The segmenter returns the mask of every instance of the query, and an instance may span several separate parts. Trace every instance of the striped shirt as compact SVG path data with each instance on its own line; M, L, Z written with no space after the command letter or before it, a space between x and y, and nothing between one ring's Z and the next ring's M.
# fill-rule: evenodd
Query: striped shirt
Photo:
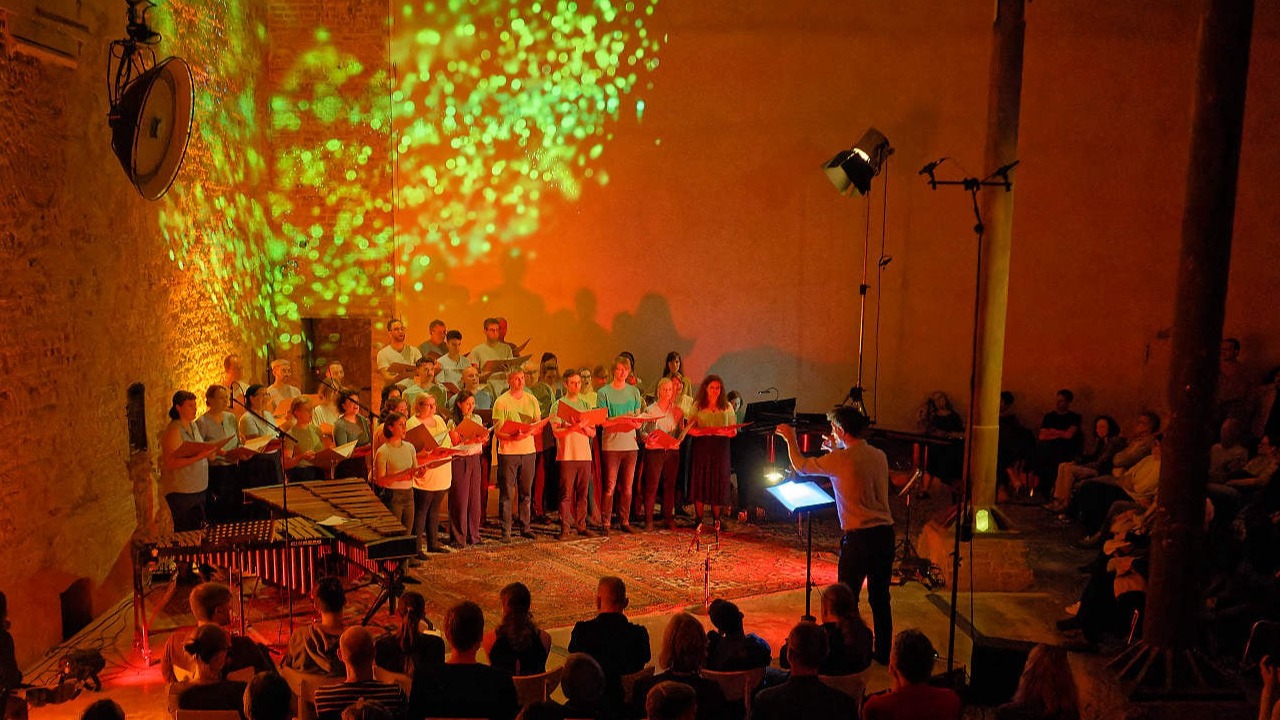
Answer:
M394 720L402 720L405 716L407 702L404 693L398 685L375 681L347 682L315 688L314 698L318 719L323 720L338 720L343 710L352 705L362 698L379 703L387 709Z

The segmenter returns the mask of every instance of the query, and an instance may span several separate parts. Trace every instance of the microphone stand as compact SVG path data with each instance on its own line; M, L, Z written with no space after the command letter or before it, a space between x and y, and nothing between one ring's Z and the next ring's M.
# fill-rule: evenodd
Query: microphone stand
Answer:
M286 440L297 443L296 439L276 424L254 410L246 403L232 399L232 405L239 403L246 412L271 427L281 443L281 448L277 450L283 484L282 501L282 508L284 515L282 530L286 560L286 579L284 583L288 613L288 622L290 637L294 630L294 608L292 587L295 577L289 519L290 515L288 507L289 479L284 467L284 444Z
M947 670L950 674L954 668L955 642L957 615L959 568L961 559L960 547L966 526L972 543L971 513L972 497L971 459L973 450L972 431L976 415L976 395L979 342L979 323L981 288L982 248L985 229L977 197L983 187L1001 187L1007 192L1011 192L1013 186L1008 173L1021 162L1017 160L999 168L984 178L968 177L958 180L938 180L935 175L936 162L922 169L920 173L928 176L928 184L934 191L940 186L959 186L969 193L975 218L973 229L977 242L975 297L973 308L973 323L971 352L970 399L968 408L961 491L956 510L954 544L952 556L952 573L949 626Z

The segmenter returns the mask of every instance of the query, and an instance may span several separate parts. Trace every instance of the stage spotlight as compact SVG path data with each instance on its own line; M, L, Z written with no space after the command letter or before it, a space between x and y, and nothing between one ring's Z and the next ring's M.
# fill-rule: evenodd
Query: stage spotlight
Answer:
M842 193L864 195L869 192L872 178L880 173L885 161L894 151L885 135L874 128L869 128L851 149L843 150L836 154L824 167L824 171L834 186Z

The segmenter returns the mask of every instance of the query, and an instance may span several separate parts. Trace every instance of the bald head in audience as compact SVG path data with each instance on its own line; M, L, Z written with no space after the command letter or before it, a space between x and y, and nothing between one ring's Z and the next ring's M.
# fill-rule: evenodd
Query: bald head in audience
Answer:
M621 613L626 609L629 603L626 592L626 586L623 580L614 576L605 576L600 579L597 591L596 602L597 609L601 612L608 612Z
M373 680L374 676L374 641L368 630L360 625L346 629L340 637L339 656L346 666L348 682L357 682Z

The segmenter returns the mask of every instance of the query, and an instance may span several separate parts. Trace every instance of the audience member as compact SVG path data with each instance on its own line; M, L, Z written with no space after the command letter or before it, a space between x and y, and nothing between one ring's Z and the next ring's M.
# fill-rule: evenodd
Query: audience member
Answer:
M500 670L479 663L475 659L484 635L484 619L482 609L473 602L465 601L449 608L444 621L445 638L453 649L445 664L415 674L410 706L410 718L428 717L487 718L494 720L512 720L519 709L515 687L510 675Z
M1239 361L1241 344L1237 338L1225 338L1221 341L1219 354L1220 358L1218 380L1215 394L1213 420L1216 425L1220 425L1223 420L1230 418L1245 420L1248 413L1248 401L1250 388L1242 365Z
M697 720L716 720L725 714L725 699L723 691L718 683L700 675L707 656L707 637L700 622L687 612L680 612L672 616L665 629L658 663L667 670L663 673L642 680L635 685L631 717L643 718L646 709L644 703L650 689L662 682L671 681L682 683L694 689L697 699Z
M1243 422L1234 418L1228 418L1222 422L1219 432L1219 441L1210 448L1209 483L1224 484L1231 475L1243 469L1249 458L1249 453L1242 443L1244 436Z
M564 663L560 686L566 700L563 706L566 718L589 718L593 720L603 720L609 714L605 702L606 685L604 673L599 663L587 653L576 652L569 655Z
M955 692L949 689L933 687L928 682L933 670L936 653L929 639L918 629L907 629L899 633L894 639L889 666L892 689L887 693L869 698L863 706L863 720L958 720L961 712L961 700Z
M945 392L935 391L929 397L919 411L918 421L923 433L955 439L963 439L965 429L964 420L955 410L949 397ZM948 484L960 479L963 470L964 448L962 443L950 443L936 446L929 453L925 491L930 490L933 478Z
M1035 444L1035 434L1021 423L1013 409L1015 397L1012 392L1002 391L1000 395L998 429L997 468L997 480L1002 499L1007 499L1008 493L1006 487L1013 476L1025 476L1025 466Z
M101 699L92 703L84 709L80 716L80 720L125 720L125 714L123 709L116 701L109 699Z
M1259 667L1263 682L1263 686L1260 698L1258 720L1280 720L1280 660L1273 660L1269 657L1264 657L1260 663Z
M1053 500L1045 505L1045 509L1054 512L1062 512L1066 510L1073 490L1079 481L1111 473L1115 455L1127 445L1127 440L1121 436L1119 424L1109 415L1101 415L1095 420L1093 437L1094 443L1091 449L1071 462L1060 463L1053 490Z
M546 661L552 645L551 636L534 622L531 611L531 593L523 583L517 582L506 585L500 592L503 616L493 635L489 637L485 645L486 653L492 666L515 676L540 674L546 671Z
M291 709L293 696L287 681L279 674L273 670L257 673L248 683L244 694L242 714L248 720L290 720L293 716Z
M791 718L804 718L808 720L844 720L858 717L858 702L854 698L824 684L819 677L819 669L828 654L828 634L813 622L803 621L793 627L787 639L786 645L791 671L789 679L781 685L761 690L755 697L752 704L752 720L787 720Z
M210 582L197 585L189 595L189 605L198 625L189 632L177 631L170 635L162 651L160 663L162 677L169 683L179 680L175 669L183 671L187 676L194 674L196 667L195 659L183 648L193 636L196 629L205 625L228 626L231 621L232 594L229 587L221 583ZM256 672L273 671L275 667L266 648L246 637L232 636L224 670L227 674L251 666Z
M821 675L845 675L860 672L870 666L872 659L873 634L861 617L857 601L851 589L842 582L823 588L821 595L821 626L828 636L827 652L819 669ZM789 660L785 645L779 659L784 667L788 667Z
M1081 415L1069 409L1075 395L1068 389L1061 389L1056 395L1055 409L1045 414L1037 435L1037 441L1033 454L1032 472L1044 486L1055 481L1058 464L1072 460L1079 452L1081 444L1080 428L1082 421Z
M195 658L196 670L192 679L173 684L170 688L171 707L175 709L194 710L233 710L243 713L243 699L247 683L224 680L223 671L230 645L230 637L225 630L215 624L200 625L184 647L187 653Z
M649 635L644 627L631 623L623 614L628 604L625 584L619 577L607 576L600 579L596 596L597 618L579 622L573 627L568 652L583 652L591 656L600 664L606 679L606 698L610 709L622 708L622 694L621 676L640 671L651 658Z
M316 582L312 589L312 600L315 609L321 617L309 626L297 628L289 640L281 665L301 672L334 676L345 674L338 652L339 641L345 628L342 615L346 600L345 591L337 578L325 577Z
M1078 506L1081 523L1089 534L1077 544L1083 547L1096 547L1104 540L1110 521L1117 513L1127 509L1150 507L1155 498L1159 480L1161 460L1161 437L1157 436L1151 447L1151 454L1117 478L1102 478L1086 480L1081 485L1073 502Z
M693 689L682 683L667 681L655 685L648 693L645 699L645 707L648 720L694 720L697 716L697 697Z
M384 635L375 641L375 664L389 671L413 675L418 671L443 664L445 657L445 642L439 636L423 632L421 626L425 622L430 630L432 626L425 616L425 597L417 591L407 591L401 597L396 609L400 624L396 631Z
M344 709L340 716L340 720L395 720L396 716L382 704L376 701L365 698L360 698Z
M1268 435L1280 432L1280 404L1275 402L1280 388L1280 366L1275 366L1267 374L1263 383L1253 390L1250 397L1247 428L1251 437L1256 439Z
M1025 665L1016 691L1011 701L997 708L995 712L996 720L1078 720L1080 716L1078 694L1065 649L1039 643L1031 650Z
M374 675L375 660L374 640L366 628L357 626L346 629L342 634L339 645L339 657L346 669L345 682L321 686L315 689L315 706L319 720L338 720L347 708L361 699L375 701L387 709L393 718L404 718L407 702L403 691L398 685L376 681Z
M708 610L709 618L716 629L707 633L708 646L707 669L718 671L740 671L769 666L772 658L770 645L758 635L745 633L743 622L744 615L735 603L723 599L712 600Z

